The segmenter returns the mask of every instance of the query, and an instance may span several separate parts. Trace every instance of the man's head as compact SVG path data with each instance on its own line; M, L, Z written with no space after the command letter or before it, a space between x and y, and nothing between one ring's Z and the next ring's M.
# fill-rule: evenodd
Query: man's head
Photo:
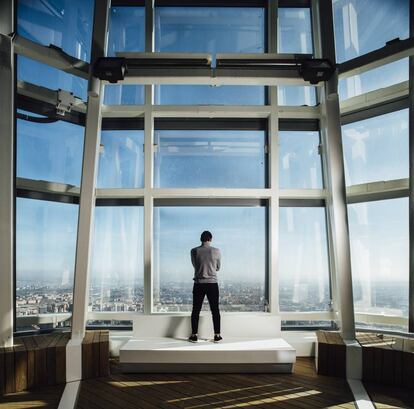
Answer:
M201 242L210 242L212 240L212 236L211 232L207 231L203 231L200 238Z

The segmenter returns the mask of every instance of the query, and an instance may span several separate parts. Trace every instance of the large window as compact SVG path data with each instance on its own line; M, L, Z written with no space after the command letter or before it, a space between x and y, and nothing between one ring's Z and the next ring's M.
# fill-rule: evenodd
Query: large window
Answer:
M155 157L155 187L174 187L197 188L207 187L238 188L264 188L266 183L266 136L264 131L224 131L184 130L180 131L155 131L155 140L157 150Z
M265 53L265 12L263 8L245 7L157 7L155 11L155 50L162 52L185 52L208 53L212 54L214 59L217 53ZM177 85L169 85L167 86L156 86L156 101L160 104L183 104L183 97L186 104L227 104L256 105L265 103L265 88L260 86L223 86L219 87L201 86L193 87Z
M99 155L99 167L97 185L98 188L142 188L144 184L144 132L140 130L132 131L102 131Z
M342 62L357 57L361 55L385 46L386 42L397 38L404 39L409 36L409 0L333 0L333 5L337 62Z
M62 318L55 321L59 326L64 324L72 310L73 283L78 215L78 205L20 198L16 199L16 302L17 330L30 329L36 323L26 320L28 316L37 316L41 314L50 314L63 313ZM52 319L49 324L42 324L47 327L52 325ZM25 321L19 317L26 317Z
M408 317L409 259L409 234L408 211L408 198L401 198L348 205L354 294L355 313L370 313Z
M161 312L192 311L192 289L194 272L190 257L190 249L200 245L199 237L202 231L209 230L213 233L213 246L220 248L222 255L222 265L218 275L220 291L220 303L222 311L264 311L266 302L265 295L267 233L267 224L266 207L204 206L196 207L186 206L158 207L154 208L154 306L156 311Z
M349 185L404 178L408 178L408 110L402 110L350 124L343 126L342 130L346 183Z
M61 48L68 54L76 58L86 61L90 61L92 32L93 24L94 0L18 0L17 19L17 24L18 34L46 46L53 45Z
M84 133L84 128L64 121L60 121L49 123L39 123L23 120L17 120L17 176L23 178L68 184L76 186L80 186L82 164ZM29 115L34 116L30 112Z
M143 311L143 231L143 206L97 206L95 212L95 229L93 245L92 271L90 285L90 302L92 311L109 311L114 312L133 311L138 312Z
M280 7L278 10L278 21L277 25L278 33L278 40L277 49L279 53L296 54L313 54L313 40L310 8L286 8ZM316 105L316 93L314 87L305 86L282 86L278 86L278 105L284 105L297 106L306 105L311 106Z
M321 164L321 158L319 152L320 141L319 132L315 131L279 131L279 173L280 177L279 184L280 188L284 189L319 188L323 188Z
M331 309L330 284L325 207L280 207L279 249L280 311L323 311Z
M112 7L110 11L109 26L109 33L107 55L113 57L119 52L143 52L145 49L145 11L144 7ZM108 105L139 105L144 104L144 86L140 85L105 85L104 103Z

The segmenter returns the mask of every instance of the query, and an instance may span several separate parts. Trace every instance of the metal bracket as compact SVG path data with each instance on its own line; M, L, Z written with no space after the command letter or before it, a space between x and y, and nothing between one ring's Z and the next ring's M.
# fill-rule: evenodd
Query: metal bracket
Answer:
M70 113L73 106L75 102L75 98L73 93L60 89L58 89L57 93L56 114L61 116L65 116L66 113Z

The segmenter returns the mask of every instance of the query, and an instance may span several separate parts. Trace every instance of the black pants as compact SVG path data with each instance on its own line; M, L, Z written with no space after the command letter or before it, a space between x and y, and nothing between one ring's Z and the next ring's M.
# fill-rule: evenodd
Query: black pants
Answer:
M193 306L191 318L192 329L192 333L195 334L198 332L199 315L201 310L205 295L207 295L207 297L212 315L214 328L214 333L219 335L220 331L220 322L219 299L219 288L217 283L195 283L193 287Z

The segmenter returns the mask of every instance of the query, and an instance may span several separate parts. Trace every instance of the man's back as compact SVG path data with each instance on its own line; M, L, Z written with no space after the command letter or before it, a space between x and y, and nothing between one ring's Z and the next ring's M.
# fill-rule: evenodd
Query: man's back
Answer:
M208 242L204 242L201 246L191 249L191 260L194 267L194 278L195 283L217 283L217 272L220 268L221 254L219 249L211 246Z

